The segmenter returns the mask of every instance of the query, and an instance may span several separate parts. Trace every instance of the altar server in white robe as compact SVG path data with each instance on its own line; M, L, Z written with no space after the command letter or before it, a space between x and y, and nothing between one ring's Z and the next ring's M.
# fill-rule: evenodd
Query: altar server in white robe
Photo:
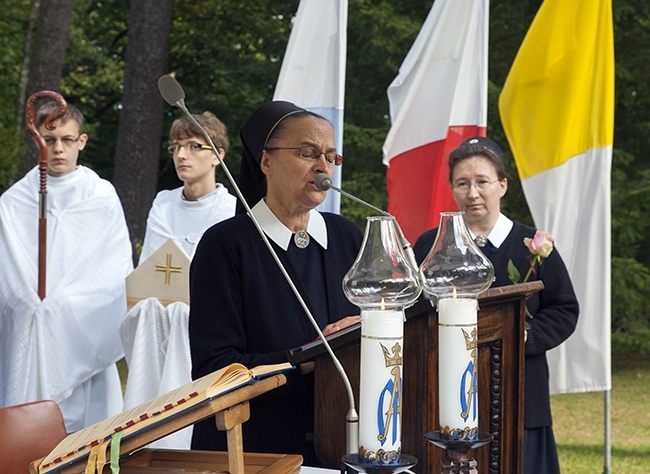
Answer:
M191 258L204 231L218 222L234 216L236 208L236 198L230 194L224 185L216 182L215 172L220 163L219 159L210 147L201 131L188 116L174 121L170 130L168 151L172 155L177 175L184 185L175 189L160 191L154 201L148 217L144 242L139 261L140 265L171 238L175 239ZM136 304L128 313L121 325L120 331L129 369L125 395L125 408L130 408L191 381L191 365L188 330L189 307L184 302L175 302L165 307L153 296ZM211 112L193 116L208 133L223 158L226 154L230 145L226 126ZM191 439L191 427L156 442L151 446L161 448L189 449Z
M38 266L39 172L37 166L0 196L0 341L0 407L43 399L52 399L60 405L68 432L75 431L120 412L123 408L121 384L115 363L123 356L118 330L121 319L126 310L125 278L133 268L131 245L122 206L113 186L88 168L77 164L79 153L86 145L88 137L83 131L83 115L70 104L66 114L56 121L54 130L47 130L43 123L58 107L54 101L48 100L36 110L35 123L46 141L48 153L46 297L41 301L37 293Z
M234 216L236 205L236 198L230 194L224 185L216 182L215 172L220 163L218 157L211 149L201 131L190 118L184 117L174 121L170 130L168 151L172 157L178 177L183 182L183 186L170 190L160 191L157 195L148 216L145 236L139 262L143 262L170 238L176 238L191 259L198 242L206 229L218 222ZM226 126L211 112L193 116L208 133L223 158L226 154L230 145Z

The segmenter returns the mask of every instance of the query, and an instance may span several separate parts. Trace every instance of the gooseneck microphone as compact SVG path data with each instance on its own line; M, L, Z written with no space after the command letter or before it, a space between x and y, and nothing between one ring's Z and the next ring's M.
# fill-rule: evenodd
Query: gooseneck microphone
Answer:
M254 225L277 265L299 302L312 325L323 343L344 383L349 401L349 409L346 419L347 453L358 453L358 414L356 410L353 391L348 377L342 365L336 356L304 300L292 280L253 213L217 148L214 144L208 133L188 110L184 104L185 95L184 90L177 80L170 75L162 75L157 82L160 94L167 103L182 110L202 132L212 150L216 154L229 181L252 221Z
M373 205L333 185L330 177L325 173L320 173L314 178L314 183L317 188L322 191L326 191L332 189L364 206L369 208L382 215L393 218L396 230L400 239L400 243L408 261L415 273L419 275L419 270L413 250L410 243L405 237L395 217L389 213L376 207Z

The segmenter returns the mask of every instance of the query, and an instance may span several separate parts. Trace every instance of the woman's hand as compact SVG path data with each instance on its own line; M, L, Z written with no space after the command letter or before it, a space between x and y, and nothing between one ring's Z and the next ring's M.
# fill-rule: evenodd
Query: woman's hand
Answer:
M326 336L348 327L359 322L360 320L360 316L348 316L350 317L345 317L334 323L329 324L324 328L322 330L323 335ZM302 375L312 372L314 369L314 361L300 364L300 370Z
M322 333L326 336L333 333L348 327L359 322L360 320L360 316L351 316L345 317L334 323L329 324L323 328Z

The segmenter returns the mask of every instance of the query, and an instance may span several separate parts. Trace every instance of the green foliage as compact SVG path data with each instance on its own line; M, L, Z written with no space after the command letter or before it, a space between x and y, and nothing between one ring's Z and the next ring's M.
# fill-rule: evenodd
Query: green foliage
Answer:
M236 177L242 150L237 131L254 108L271 99L299 0L260 0L245 2L238 0L175 0L169 69L185 88L187 108L196 113L210 109L228 124L232 146L226 161ZM650 3L645 0L614 0L616 67L616 112L614 154L612 172L612 308L614 328L627 331L648 324L650 252L645 251L650 245L650 169L650 85L644 73L650 63ZM433 0L349 0L343 188L385 210L387 202L385 175L381 149L390 126L387 90L431 9ZM85 114L90 142L79 158L109 180L112 175L126 53L130 0L76 0L61 90ZM510 174L508 193L503 203L504 212L519 222L533 224L499 117L497 100L515 55L542 1L490 0L488 111L488 134L503 147ZM4 0L0 20L0 95L4 102L0 114L0 192L13 182L11 177L25 148L24 132L14 133L19 80L26 30L32 0ZM169 155L163 152L159 170L159 189L179 186ZM363 227L370 212L343 196L342 212ZM166 105L161 149L165 146L167 129L180 112Z
M612 260L612 268L611 272L613 285L611 297L612 303L612 331L627 332L637 330L648 323L648 294L650 294L650 270L643 264L632 258L622 258L614 256Z
M18 83L23 53L24 31L27 26L30 2L26 0L8 0L3 3L0 19L0 64L0 95L3 105L0 109L0 160L0 193L13 184L20 160L27 148L26 136L21 129L16 134L16 108L18 97Z
M650 328L645 327L632 332L628 332L616 331L611 334L611 346L612 354L623 356L633 356L650 355Z
M377 172L346 172L345 190L355 196L362 196L364 200L374 205L380 209L386 209L387 205L387 199L384 191L385 183L385 174ZM366 227L366 219L368 216L377 215L377 213L354 201L344 197L341 197L341 213L356 223L363 229Z
M20 159L26 151L27 146L22 133L16 134L0 124L0 141L3 145L0 149L0 194L13 184L15 175L18 170Z
M114 0L110 2L101 2L90 0L76 0L75 4L65 67L61 86L61 93L82 111L86 120L84 130L89 136L88 146L80 155L80 162L91 167L105 178L112 179L120 102L124 73L124 60L128 30L129 0Z

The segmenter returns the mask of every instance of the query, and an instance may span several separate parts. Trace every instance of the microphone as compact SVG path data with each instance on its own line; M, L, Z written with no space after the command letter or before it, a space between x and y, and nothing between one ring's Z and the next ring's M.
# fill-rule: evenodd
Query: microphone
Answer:
M216 154L229 181L246 210L254 225L277 265L299 302L309 320L323 343L344 383L349 402L349 409L346 419L347 449L349 453L358 453L358 414L356 410L353 391L348 377L342 365L336 356L308 307L258 222L217 148L214 144L208 133L187 109L184 102L185 94L182 87L175 78L170 75L162 75L157 82L160 94L167 103L182 110L202 132L212 150Z
M405 237L395 217L389 213L376 207L373 205L333 185L330 177L325 173L320 173L314 178L314 183L317 188L322 191L326 191L332 189L366 207L382 215L393 218L394 224L399 237L402 248L407 258L407 262L418 275L420 273L411 244Z

